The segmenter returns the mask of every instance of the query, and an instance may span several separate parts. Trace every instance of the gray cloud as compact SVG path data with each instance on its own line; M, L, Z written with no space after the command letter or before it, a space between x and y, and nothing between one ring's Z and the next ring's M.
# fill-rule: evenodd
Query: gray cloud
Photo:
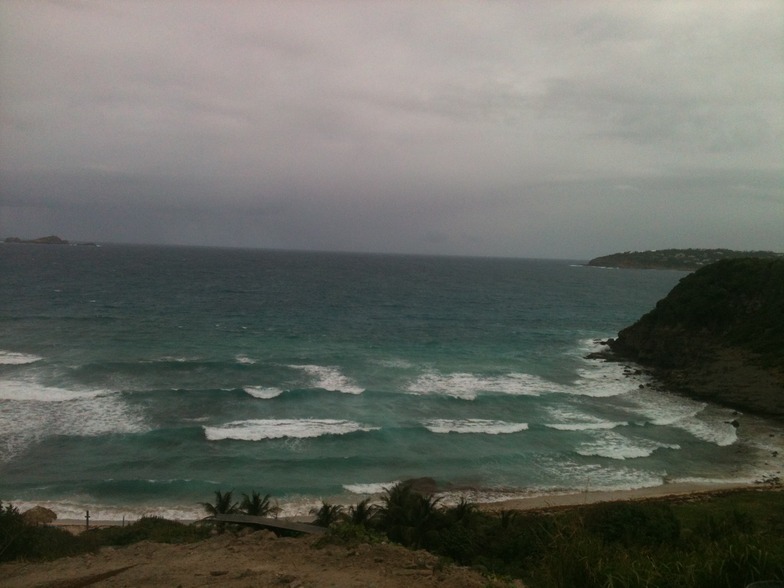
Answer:
M784 81L781 23L784 6L774 1L711 4L672 2L491 3L383 2L155 2L8 1L0 5L4 30L0 40L0 235L34 236L52 232L76 239L322 249L584 258L614 250L691 246L784 250Z

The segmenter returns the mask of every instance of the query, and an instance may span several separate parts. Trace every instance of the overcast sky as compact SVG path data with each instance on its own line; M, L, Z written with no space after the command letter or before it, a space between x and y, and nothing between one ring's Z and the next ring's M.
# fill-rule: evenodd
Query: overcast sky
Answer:
M505 2L367 1L84 1L2 0L0 12L0 237L56 235L75 240L303 249L585 259L614 251L685 247L784 250L784 1L737 0L684 2L534 1Z

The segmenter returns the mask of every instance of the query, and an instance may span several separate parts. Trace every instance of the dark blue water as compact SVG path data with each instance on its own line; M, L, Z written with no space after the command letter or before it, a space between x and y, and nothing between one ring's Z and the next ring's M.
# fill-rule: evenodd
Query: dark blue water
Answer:
M596 269L571 261L458 258L119 246L92 247L0 245L0 500L46 503L65 515L88 508L105 516L159 509L185 517L217 489L271 492L290 512L301 511L322 499L356 501L404 478L430 476L447 490L486 500L517 493L650 486L667 479L739 477L743 464L734 446L738 440L725 411L652 390L642 376L624 376L623 366L585 359L586 354L651 308L684 275L676 272Z

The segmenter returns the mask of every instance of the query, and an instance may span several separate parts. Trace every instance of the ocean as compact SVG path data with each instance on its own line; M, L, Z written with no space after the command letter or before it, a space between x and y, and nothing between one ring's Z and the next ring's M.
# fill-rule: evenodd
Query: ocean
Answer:
M600 269L572 261L296 252L185 247L0 245L0 501L23 505L45 504L64 518L81 517L88 508L94 518L118 519L152 513L186 519L201 516L200 502L212 500L214 490L270 493L288 515L304 514L323 500L352 504L407 478L431 477L446 495L487 502L521 495L658 486L667 481L752 480L757 476L755 446L740 442L729 410L656 390L644 374L618 363L585 359L607 339L651 309L685 274L672 271Z

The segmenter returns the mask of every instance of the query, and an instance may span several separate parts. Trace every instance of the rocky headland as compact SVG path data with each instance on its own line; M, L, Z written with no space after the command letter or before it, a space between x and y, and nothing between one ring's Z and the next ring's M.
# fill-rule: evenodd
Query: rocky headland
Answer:
M769 259L784 259L784 255L769 251L737 251L726 249L664 249L660 250L636 251L621 252L595 258L587 262L588 266L600 267L634 269L667 269L685 271L693 271L724 259L734 259L747 257Z
M771 417L784 421L784 257L769 259L727 259L712 264L684 277L666 297L658 302L655 308L607 342L611 352L608 358L632 361L650 369L653 375L668 388L695 398L714 402L746 412Z

